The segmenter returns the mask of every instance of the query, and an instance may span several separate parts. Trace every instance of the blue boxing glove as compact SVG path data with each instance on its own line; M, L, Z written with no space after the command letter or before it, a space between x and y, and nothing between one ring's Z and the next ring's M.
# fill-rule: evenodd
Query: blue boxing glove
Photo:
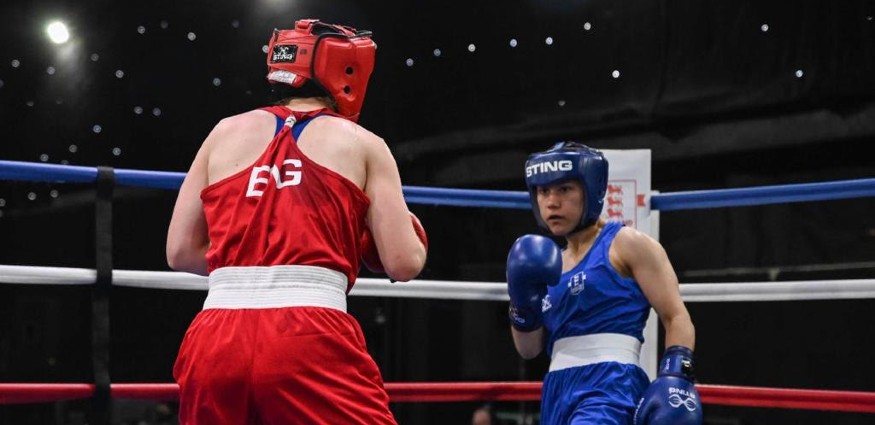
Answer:
M700 399L694 384L694 366L692 349L677 345L667 348L660 363L657 377L649 386L642 397L636 409L634 420L634 425L700 425L704 422Z
M531 332L542 326L542 300L547 292L547 285L555 285L561 276L562 268L562 259L559 247L549 238L532 234L519 237L512 246L507 257L506 274L510 299L510 320L513 327L520 331Z

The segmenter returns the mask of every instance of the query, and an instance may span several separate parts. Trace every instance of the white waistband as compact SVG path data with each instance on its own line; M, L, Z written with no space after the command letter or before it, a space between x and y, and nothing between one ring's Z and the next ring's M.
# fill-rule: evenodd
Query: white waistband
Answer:
M623 334L603 333L562 338L554 342L549 371L553 371L604 362L615 362L638 365L641 346L639 339Z
M292 265L262 267L225 267L214 270L209 276L209 290L203 309L217 308L230 309L271 308L305 306L323 307L346 311L346 299L347 279L343 273L321 267Z

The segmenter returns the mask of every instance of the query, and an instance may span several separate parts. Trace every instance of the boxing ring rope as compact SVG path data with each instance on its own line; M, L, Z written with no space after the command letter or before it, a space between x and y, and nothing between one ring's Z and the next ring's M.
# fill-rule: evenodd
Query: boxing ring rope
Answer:
M658 194L650 196L651 209L664 211L844 199L875 196L875 178L842 181ZM845 299L875 299L875 279L851 280L731 283L685 283L680 285L682 297L687 302L766 301ZM697 384L703 403L735 406L789 408L875 413L875 393L863 392L731 386ZM392 402L444 402L490 400L536 401L540 399L541 382L433 382L429 383L385 383ZM360 278L351 292L351 296L368 296L498 301L507 301L506 283L417 280L408 285L393 284L384 279ZM404 186L403 191L408 202L418 204L530 209L529 195L525 192L435 188ZM39 403L95 397L98 385L85 383L0 383L0 404ZM100 168L10 161L0 161L0 180L77 183L98 182ZM99 281L98 269L0 265L0 284L93 285ZM112 270L111 285L144 288L194 290L207 290L207 278L184 273L129 270ZM116 185L173 190L178 189L185 173L111 169ZM174 384L111 383L108 390L113 398L161 401L175 401L178 396L178 387Z
M875 393L847 391L807 390L696 384L701 400L704 404L736 406L784 408L865 413L875 413ZM540 399L541 382L430 382L426 383L386 383L385 387L392 402L462 402L488 400L495 401L536 401ZM0 404L40 403L88 398L94 395L95 385L82 383L52 384L0 384ZM156 401L178 401L178 384L144 383L112 383L110 391L111 396L116 399L126 399Z
M848 279L844 280L767 282L723 283L680 283L680 292L685 302L784 301L846 299L875 299L875 279ZM380 278L359 278L350 293L351 296L361 296L492 301L509 301L506 282L451 281L435 280L414 280L407 284L397 284ZM96 283L96 270L77 268L0 265L0 283L13 284L87 285ZM176 290L208 290L207 277L181 272L126 270L114 270L112 284L116 286Z
M857 179L815 183L765 186L746 188L677 192L651 195L651 210L669 211L673 210L762 205L784 203L845 199L875 196L875 179ZM504 191L404 186L404 195L408 202L418 204L526 209L531 208L528 193L520 191ZM98 167L75 166L0 160L0 180L40 182L86 183L97 181ZM179 189L185 173L124 169L114 169L116 185L173 190Z

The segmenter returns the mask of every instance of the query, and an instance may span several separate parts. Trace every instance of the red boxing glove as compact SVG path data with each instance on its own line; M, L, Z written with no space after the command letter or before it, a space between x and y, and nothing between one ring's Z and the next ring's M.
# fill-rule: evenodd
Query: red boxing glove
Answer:
M385 273L385 270L380 258L373 235L368 227L365 226L364 231L360 239L360 243L361 259L366 268L372 272L377 273Z
M409 212L414 229L417 236L423 244L426 252L428 251L428 240L426 232L418 217L411 212Z
M360 239L361 259L366 268L372 272L377 273L385 273L385 269L381 261L374 237L369 228L365 227L364 231ZM417 236L423 244L426 250L428 250L428 240L425 230L420 221L411 211L410 213L411 221L415 232Z

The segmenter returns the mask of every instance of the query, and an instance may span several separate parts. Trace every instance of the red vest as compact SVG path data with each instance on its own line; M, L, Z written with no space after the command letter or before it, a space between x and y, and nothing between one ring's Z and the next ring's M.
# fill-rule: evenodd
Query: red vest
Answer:
M201 196L211 244L207 253L208 271L229 266L307 265L324 267L344 273L348 278L347 292L351 289L359 270L361 253L358 242L365 225L365 220L370 201L362 190L343 176L310 160L299 150L288 125L283 127L255 163L243 170L203 189ZM299 124L321 113L334 114L326 111L293 112L284 107L263 108L284 119L293 113Z

